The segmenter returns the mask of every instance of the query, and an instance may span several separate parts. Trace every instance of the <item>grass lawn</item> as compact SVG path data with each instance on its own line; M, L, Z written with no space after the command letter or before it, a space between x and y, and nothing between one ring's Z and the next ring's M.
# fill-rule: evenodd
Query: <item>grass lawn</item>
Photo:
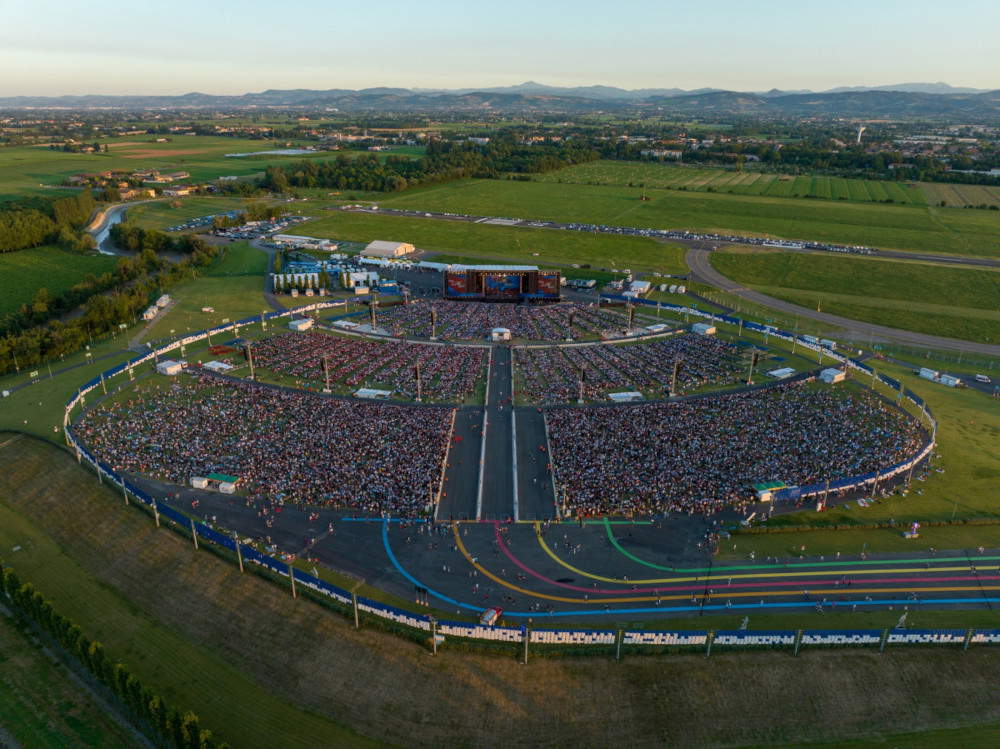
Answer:
M73 253L50 245L11 252L0 253L0 318L7 314L17 311L22 304L31 303L39 287L46 287L51 295L55 296L83 280L88 273L99 276L105 272L114 270L117 258L105 255Z
M1000 256L1000 212L908 205L892 205L654 189L644 189L650 200L641 201L643 189L615 186L556 184L494 180L468 180L440 186L419 188L383 198L383 205L417 210L599 223L656 228L677 228L825 241L908 250L990 256Z
M144 680L177 705L197 710L205 726L235 746L323 746L363 744L358 731L387 743L428 746L492 743L563 745L747 745L874 738L886 732L939 730L1000 723L994 688L1000 649L890 648L881 656L872 649L803 651L797 658L786 652L715 652L709 662L699 653L625 658L623 664L602 656L533 659L526 668L513 657L464 652L447 643L435 659L420 645L364 627L356 632L348 622L251 575L240 575L236 566L192 545L165 528L157 530L141 510L123 507L119 496L57 449L24 437L0 449L0 549L22 546L14 561L19 572ZM776 692L813 695L790 710L771 710ZM913 615L914 627L959 621L929 612ZM892 622L885 612L862 621L877 628ZM737 617L711 618L705 625L738 626ZM983 612L954 612L975 618L975 626L984 626ZM699 710L712 712L712 721L689 720ZM821 620L837 626L847 621L831 614ZM753 618L753 626L775 626L771 620ZM592 705L601 704L600 720L594 717ZM800 621L812 627L818 614Z
M175 303L143 336L143 342L159 341L179 336L184 333L222 324L224 319L237 320L270 310L263 297L264 276L267 266L267 255L242 241L226 245L226 256L204 275L172 291ZM202 312L205 307L211 307L214 312Z
M115 719L105 713L102 707L68 675L65 667L44 654L37 641L11 619L0 613L0 744L4 731L23 746L52 748L106 746L132 747L137 745L131 734L121 727Z
M685 273L684 250L678 246L642 238L601 235L540 229L518 228L429 219L336 212L327 217L298 226L295 231L308 235L366 242L376 239L393 239L413 243L418 249L455 255L529 263L544 267L546 263L555 265L590 264L596 267L611 267L650 270L668 273Z
M824 311L855 319L938 335L991 342L1000 339L1000 272L987 269L964 269L909 262L748 250L729 250L711 254L712 265L726 276L772 296L814 309L819 303Z
M550 183L569 184L606 185L692 190L735 194L739 195L760 194L762 186L766 185L775 191L767 194L829 199L845 192L846 179L839 177L815 176L802 176L791 179L779 179L779 175L697 167L681 166L667 163L609 161L598 161L572 166L535 177L533 181ZM915 184L864 180L870 191L856 198L863 201L884 201L891 198L894 202L908 204L924 204L928 201L924 192ZM876 192L871 194L873 186Z

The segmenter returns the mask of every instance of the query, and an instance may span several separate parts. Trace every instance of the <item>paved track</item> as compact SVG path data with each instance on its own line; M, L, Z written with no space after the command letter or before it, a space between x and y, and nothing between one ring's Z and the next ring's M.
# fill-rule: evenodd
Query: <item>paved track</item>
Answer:
M879 340L890 340L922 347L996 356L1000 356L1000 345L980 343L918 333L855 320L813 310L772 297L741 285L718 272L710 263L710 252L703 249L693 248L688 250L686 258L693 275L697 279L752 302L763 305L791 314L815 320L828 325L840 327L859 337L873 337Z

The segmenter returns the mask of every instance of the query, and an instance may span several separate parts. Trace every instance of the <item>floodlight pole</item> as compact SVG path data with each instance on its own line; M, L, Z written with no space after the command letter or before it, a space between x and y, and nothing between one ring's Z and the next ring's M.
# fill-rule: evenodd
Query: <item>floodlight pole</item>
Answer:
M236 551L238 562L241 574L244 573L244 565L240 546L240 542L238 533L234 530L233 535Z
M249 343L244 347L249 365L249 380L255 380L253 358L251 347Z
M288 563L288 572L291 583L291 593L293 598L297 598L297 593L294 575L294 568L291 563Z
M676 386L678 373L680 365L680 360L678 357L674 362L670 391L670 396L673 397L676 395Z
M322 358L322 363L324 374L326 389L327 393L331 391L330 379L329 364L329 355L324 354Z
M421 403L422 397L422 387L421 370L419 360L414 366L415 377L416 385L416 401Z
M431 331L430 340L436 340L437 311L436 307L432 305L431 310Z
M578 403L583 405L584 401L584 394L585 388L586 374L585 370L581 366L579 376L579 384Z
M192 533L194 548L198 551L198 540L196 527L195 523L194 518L190 518L190 525Z

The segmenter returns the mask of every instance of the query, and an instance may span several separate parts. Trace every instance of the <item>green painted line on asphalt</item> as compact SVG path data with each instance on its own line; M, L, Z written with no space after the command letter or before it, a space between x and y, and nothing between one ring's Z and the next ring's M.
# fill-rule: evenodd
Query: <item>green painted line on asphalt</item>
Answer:
M691 573L748 570L774 569L797 567L816 567L871 566L891 564L903 564L929 562L939 563L948 562L968 562L972 560L995 561L1000 560L1000 556L987 556L983 555L954 557L931 557L899 559L858 560L806 562L787 564L777 564L773 563L721 566L698 568L668 567L641 559L622 547L612 531L611 523L605 520L607 536L614 547L623 555L641 565L664 571L684 573Z

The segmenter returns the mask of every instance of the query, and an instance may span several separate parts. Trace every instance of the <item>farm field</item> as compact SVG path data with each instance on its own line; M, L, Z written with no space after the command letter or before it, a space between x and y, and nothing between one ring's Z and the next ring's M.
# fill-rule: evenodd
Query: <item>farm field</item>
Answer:
M714 252L711 259L713 266L726 276L770 295L814 309L819 303L824 311L855 319L944 336L995 343L1000 334L1000 273L987 269L976 270L937 266L929 264L836 256L809 255L794 253L743 251Z
M367 242L377 238L412 242L418 249L465 256L480 255L487 259L500 259L542 265L549 263L564 265L575 263L606 267L640 269L679 274L687 272L683 248L645 238L598 235L542 229L518 228L419 218L409 218L356 213L335 212L296 227L296 232L306 235Z
M924 191L914 184L869 180L849 180L840 177L783 175L750 171L738 172L731 170L681 166L660 163L640 162L599 161L573 166L535 177L534 181L546 183L604 185L689 190L744 195L852 200L864 202L887 202L922 205L928 202ZM853 194L849 188L849 182L855 183Z
M943 183L921 183L921 188L925 194L929 204L937 205L943 200L948 206L963 207L970 205L977 206L984 204L1000 206L1000 186L987 186Z
M98 144L110 146L107 153L68 153L42 146L13 146L0 148L0 200L15 198L27 194L51 194L51 189L73 174L102 172L108 170L135 170L145 168L189 172L191 181L207 181L228 175L246 177L262 173L268 165L293 163L306 159L335 159L340 152L323 151L294 155L271 154L240 157L226 157L231 153L252 153L273 150L274 146L271 140L234 138L219 136L195 136L173 135L170 143L155 143L153 134L97 139ZM416 157L423 153L423 147L401 147L377 155L383 160L390 155L408 155ZM345 155L353 157L366 152L346 150Z
M499 738L510 744L603 744L738 745L861 739L889 732L959 729L970 739L1000 721L993 686L1000 650L984 648L961 654L951 649L891 649L883 655L867 650L740 653L719 651L708 664L701 654L627 657L628 669L606 657L535 658L526 668L510 655L485 655L444 647L436 658L429 657L425 647L364 626L356 632L349 622L252 575L240 575L234 563L192 548L190 542L166 529L157 529L141 511L124 507L115 491L98 483L61 450L24 437L0 449L0 546L22 545L17 570L145 680L178 706L195 709L217 738L236 746L366 745L363 733L382 743L437 746L444 742L489 743ZM854 620L851 614L804 615L802 626L888 625L897 615L883 611ZM773 689L723 690L720 685L764 682L791 694L814 694L794 710L770 711ZM946 626L955 613L914 614L915 626ZM577 719L583 705L602 704L602 721ZM760 627L795 626L796 619L761 616ZM737 626L739 616L705 618L704 626ZM713 714L713 721L687 720L697 705ZM978 626L989 626L982 612L972 612ZM60 499L69 491L77 498L72 507ZM922 706L918 717L905 707L916 701ZM520 711L518 721L509 720L509 709Z
M52 296L67 290L84 279L87 274L99 275L114 270L117 259L108 255L74 253L52 246L43 246L12 252L0 253L0 318L19 309L22 304L30 303L39 287L46 287Z
M891 205L653 189L645 190L649 201L641 201L641 188L487 180L469 180L441 186L419 188L383 198L382 204L396 208L658 228L675 228L812 240L929 252L1000 257L1000 212L907 205Z

